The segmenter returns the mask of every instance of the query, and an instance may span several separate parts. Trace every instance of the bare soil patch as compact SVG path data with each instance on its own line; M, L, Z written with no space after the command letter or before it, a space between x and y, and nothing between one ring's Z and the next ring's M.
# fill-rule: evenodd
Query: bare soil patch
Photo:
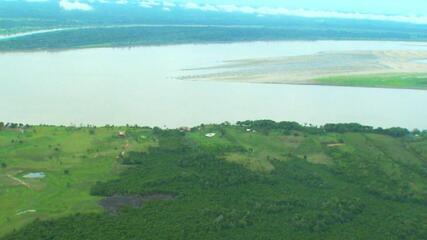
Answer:
M336 143L332 144L327 144L327 147L331 148L343 146L346 144L340 143Z
M142 208L144 203L152 201L168 201L173 200L177 197L175 195L171 194L155 193L157 194L145 195L127 195L129 196L121 195L116 195L104 198L99 201L98 204L103 207L105 211L111 214L118 214L119 210L125 207L138 208Z

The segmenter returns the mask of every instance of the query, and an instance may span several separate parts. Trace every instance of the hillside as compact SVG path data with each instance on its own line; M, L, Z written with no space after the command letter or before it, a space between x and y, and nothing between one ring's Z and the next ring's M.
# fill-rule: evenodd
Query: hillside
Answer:
M18 239L254 239L427 239L427 133L398 128L376 129L356 124L330 124L320 127L304 126L291 122L276 122L264 120L239 122L235 124L204 125L190 129L163 130L158 128L129 127L75 127L0 125L0 206L0 234L5 240ZM37 179L25 178L30 173L44 173L46 177Z

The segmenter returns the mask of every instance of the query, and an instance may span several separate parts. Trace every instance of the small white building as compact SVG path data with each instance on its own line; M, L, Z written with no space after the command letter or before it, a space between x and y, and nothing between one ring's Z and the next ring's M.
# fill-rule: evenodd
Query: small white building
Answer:
M206 137L211 138L216 136L216 133L209 133L205 134Z

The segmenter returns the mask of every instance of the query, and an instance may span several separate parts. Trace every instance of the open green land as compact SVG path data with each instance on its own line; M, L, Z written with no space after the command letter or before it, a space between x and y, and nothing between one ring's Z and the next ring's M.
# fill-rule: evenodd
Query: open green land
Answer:
M323 78L318 79L314 80L314 84L327 85L340 86L363 87L386 88L414 89L427 89L427 73L419 73L407 74L403 73L401 74L379 74L357 75L339 76Z
M148 141L138 141L131 139L121 139L114 137L120 128L100 128L96 129L88 128L38 127L32 127L22 131L17 129L0 130L0 162L2 166L0 173L0 236L31 222L35 219L51 219L79 212L83 213L102 212L102 209L96 203L99 198L89 194L91 186L97 181L112 179L125 167L117 163L116 158L121 151L138 150L144 150L152 143ZM22 178L25 174L43 171L48 176L42 180L28 179ZM145 130L140 130L141 134L145 134ZM33 209L36 213L30 213Z
M174 130L134 127L90 127L12 126L0 130L0 233L3 239L229 239L427 239L427 132L411 131L402 128L376 129L356 124L330 124L320 127L303 126L292 122L276 122L264 120L242 122L235 124L204 125L190 129ZM97 204L102 198L117 210L107 213ZM24 174L43 171L47 177L40 179L25 179ZM135 201L122 208L113 202L130 200ZM125 131L125 136L119 136L118 131Z

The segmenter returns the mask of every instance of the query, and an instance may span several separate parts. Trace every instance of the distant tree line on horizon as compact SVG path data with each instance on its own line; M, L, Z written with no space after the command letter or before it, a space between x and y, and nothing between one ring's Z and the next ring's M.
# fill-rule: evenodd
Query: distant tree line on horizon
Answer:
M344 133L348 132L367 133L373 133L387 135L395 137L402 137L410 135L427 135L427 130L421 130L417 129L411 130L399 127L385 128L368 126L356 123L331 123L318 126L310 125L302 125L296 122L286 121L276 122L272 120L248 120L244 121L239 121L235 124L238 126L254 129L267 131L270 130L281 130L285 132L298 131L306 132L311 134L334 133ZM4 128L16 129L17 128L29 128L31 125L19 123L10 123L0 122L0 130ZM135 125L134 126L126 125L127 128L139 128L139 126ZM87 125L88 128L96 128L96 125ZM114 127L115 126L109 125L103 127ZM154 127L155 130L161 128ZM222 123L225 124L230 125L230 123ZM142 127L146 129L150 127ZM38 126L44 126L43 124Z
M316 126L310 125L304 126L296 122L286 122L288 121L277 122L270 120L258 120L252 121L248 120L248 121L237 122L237 125L250 128L262 130L272 130L295 131L300 131L307 132L311 134L332 133L344 133L348 132L369 133L373 133L387 135L395 137L401 137L406 136L410 134L427 134L427 130L421 131L417 129L411 131L405 128L398 127L386 128L376 128L369 126L362 125L357 123L334 123L326 124L322 126Z
M388 32L374 31L357 31L353 29L316 27L312 28L301 28L289 26L256 28L252 27L233 28L227 27L193 27L191 25L179 27L149 27L101 28L70 30L31 35L17 38L1 40L0 51L55 50L94 47L123 47L146 46L187 44L220 43L244 42L253 41L273 41L296 40L381 40L395 41L397 40L414 41L422 41L427 39L427 33L420 31L412 32L392 31Z

